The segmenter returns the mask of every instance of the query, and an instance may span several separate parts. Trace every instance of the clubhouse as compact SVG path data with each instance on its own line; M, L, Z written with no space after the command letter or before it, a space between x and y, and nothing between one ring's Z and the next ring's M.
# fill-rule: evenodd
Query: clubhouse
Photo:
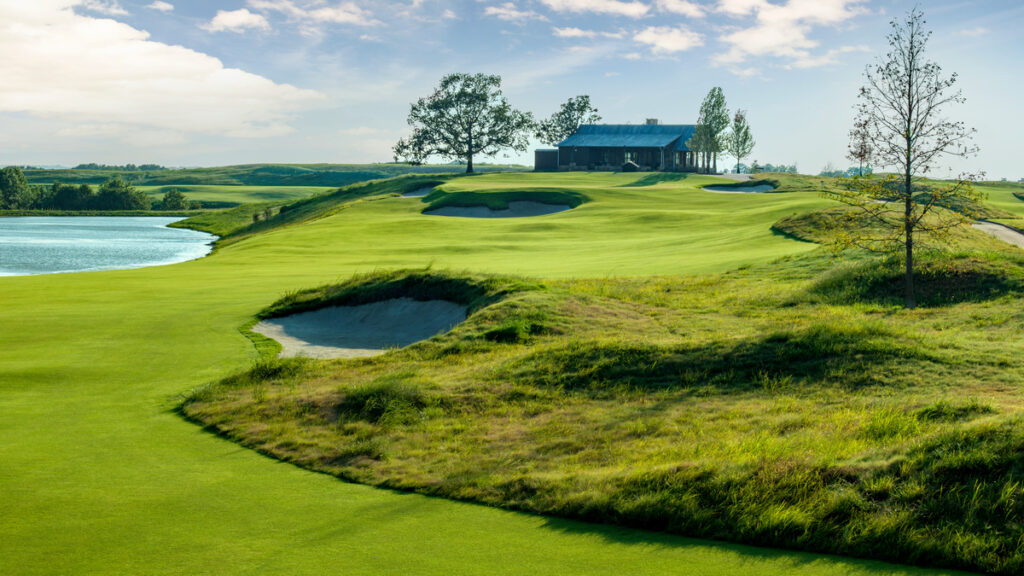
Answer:
M696 125L672 125L660 124L657 120L649 119L643 125L619 124L605 124L583 125L571 136L558 144L557 149L535 150L535 170L540 171L570 171L577 170L602 171L675 171L680 172L697 170L697 156L685 144L695 133Z

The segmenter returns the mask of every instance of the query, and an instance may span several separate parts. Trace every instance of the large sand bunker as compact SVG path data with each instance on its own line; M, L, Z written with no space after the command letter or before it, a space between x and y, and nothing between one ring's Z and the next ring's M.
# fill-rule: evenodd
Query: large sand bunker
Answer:
M261 321L252 330L282 344L281 357L348 358L381 355L389 348L406 346L449 330L466 319L467 307L443 300L419 301L406 297L357 306L338 306Z
M428 215L475 218L503 218L534 217L571 210L572 206L561 204L548 204L530 201L512 201L508 203L508 208L503 210L495 210L485 206L473 206L467 207L447 206L424 212Z
M707 186L702 189L707 191L719 193L733 193L738 194L771 192L776 189L772 185L766 184L760 184L758 185L737 187L735 186Z

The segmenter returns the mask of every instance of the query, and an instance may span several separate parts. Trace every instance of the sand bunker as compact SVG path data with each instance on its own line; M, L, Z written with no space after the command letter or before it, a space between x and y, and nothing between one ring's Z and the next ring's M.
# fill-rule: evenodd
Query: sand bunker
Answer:
M987 221L979 221L972 224L972 226L1001 240L1024 249L1024 235L1012 228L991 222Z
M508 203L508 209L502 210L494 210L486 206L459 207L453 206L447 206L425 212L423 213L428 215L475 218L503 218L534 217L566 211L572 209L570 205L554 204L547 204L530 201L513 201Z
M433 191L434 187L424 187L408 192L402 194L402 197L409 198L424 197L428 195Z
M400 298L358 306L336 306L263 321L254 326L253 331L275 340L283 346L281 357L346 358L372 356L384 353L387 348L403 347L447 331L466 320L467 307L443 300L419 301L408 298Z
M761 193L773 191L775 188L768 184L760 184L760 185L737 187L731 186L727 187L717 186L707 186L703 188L703 190L720 193L734 193L738 194L755 193Z

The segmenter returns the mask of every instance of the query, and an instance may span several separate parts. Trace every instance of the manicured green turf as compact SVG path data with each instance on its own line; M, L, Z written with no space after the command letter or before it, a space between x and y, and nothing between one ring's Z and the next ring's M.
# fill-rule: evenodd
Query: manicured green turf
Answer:
M711 181L700 177L643 188L629 186L644 175L536 175L480 176L450 183L456 189L511 189L525 186L570 187L592 198L571 212L520 221L476 221L420 215L422 200L394 197L366 198L331 216L275 230L237 242L200 261L140 270L0 279L4 316L0 341L0 574L539 574L667 574L936 574L874 563L707 543L648 533L555 520L352 485L271 460L204 432L172 412L183 392L251 365L257 353L236 329L286 292L349 277L354 272L401 266L433 266L556 277L684 273L722 270L814 248L772 233L769 225L782 216L825 204L813 194L719 196L690 187Z

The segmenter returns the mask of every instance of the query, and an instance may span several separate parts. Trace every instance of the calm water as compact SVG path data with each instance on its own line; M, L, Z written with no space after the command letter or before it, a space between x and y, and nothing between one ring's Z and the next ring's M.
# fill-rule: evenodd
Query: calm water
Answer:
M137 268L175 263L203 257L210 252L215 236L191 230L167 228L168 224L182 219L173 217L15 217L0 219L0 276L40 274Z

